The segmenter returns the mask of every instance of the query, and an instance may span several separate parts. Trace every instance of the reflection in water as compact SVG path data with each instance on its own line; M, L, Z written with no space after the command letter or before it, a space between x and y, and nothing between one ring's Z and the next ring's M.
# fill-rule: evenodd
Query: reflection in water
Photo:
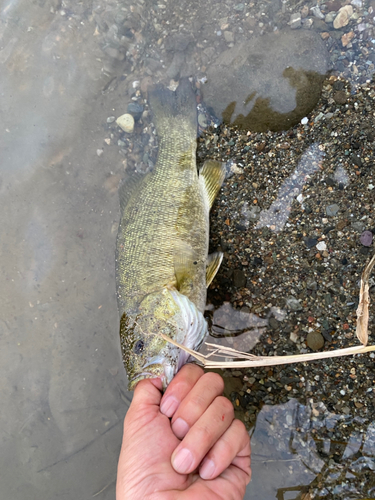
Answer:
M262 491L262 500L270 500L276 498L281 500L314 498L318 499L331 498L373 498L375 490L375 427L373 423L343 415L337 415L330 412L322 402L315 403L312 399L305 407L292 398L288 403L274 407L265 405L258 415L252 438L252 459L253 477L247 498L251 498L251 491ZM271 448L273 452L271 458L264 456L263 450ZM277 486L269 478L280 477ZM357 426L364 427L364 432L358 432Z
M210 334L206 341L210 343L215 343L224 346L228 346L240 351L247 352L253 348L268 325L268 318L262 318L248 311L248 308L244 307L240 310L236 310L230 303L224 301L224 304L214 310L211 322ZM204 345L201 351L205 353Z
M261 211L258 223L257 222L256 229L267 227L276 232L282 231L289 217L293 202L296 197L301 203L303 199L301 195L304 184L310 179L311 175L319 169L324 155L322 147L317 144L312 144L302 156L295 171L283 183L279 190L277 199L272 204L269 209Z

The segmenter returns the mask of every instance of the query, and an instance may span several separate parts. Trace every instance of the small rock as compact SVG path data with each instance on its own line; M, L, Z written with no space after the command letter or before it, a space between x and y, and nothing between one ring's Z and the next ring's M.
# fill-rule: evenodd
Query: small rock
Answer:
M321 333L314 331L307 334L306 343L307 344L309 348L315 351L320 350L324 345L324 339Z
M360 241L362 245L367 247L371 246L373 239L373 235L371 231L365 231L361 234L360 239Z
M301 119L301 123L302 125L306 125L308 123L308 119L309 118L305 117Z
M315 238L308 237L303 239L308 249L309 248L313 248L316 244L317 246L318 240Z
M354 37L354 31L350 31L350 32L344 34L341 38L342 46L345 47L349 44Z
M310 9L310 10L315 17L319 19L324 19L325 17L323 13L321 11L319 6L317 5L311 8Z
M347 95L345 91L338 91L333 94L333 98L336 103L342 105L346 103L347 99Z
M106 123L112 123L117 119L113 116L109 116L111 117L108 117L106 121L108 122Z
M326 212L327 216L335 216L339 210L340 209L339 205L335 204L333 204L326 207Z
M103 149L97 149L97 151L96 152L98 157L100 157L103 153L104 152Z
M306 286L308 290L316 291L317 289L317 282L315 281L308 281L306 285Z
M207 119L205 115L206 114L200 113L198 115L198 122L199 126L203 129L207 128L208 124Z
M303 19L307 17L309 13L309 9L308 5L304 5L300 12Z
M352 160L355 165L359 167L363 166L362 165L362 161L360 157L354 154L352 156Z
M298 13L291 14L289 24L291 28L292 29L296 29L301 27L301 13L298 12Z
M229 43L234 42L234 35L233 33L228 31L224 31L224 37L226 42Z
M330 12L326 15L324 20L325 20L326 23L332 23L336 15L336 12L332 12L334 11Z
M336 224L336 228L339 232L340 231L345 228L348 224L348 221L345 219L341 220Z
M140 118L141 118L144 108L142 105L135 102L132 102L128 104L127 109L128 113L132 115L133 116L135 120L138 120Z
M241 288L245 287L246 283L246 277L243 271L239 269L235 269L233 273L233 283L236 288Z
M339 29L347 25L350 19L353 14L353 7L350 5L346 5L342 7L341 7L337 14L336 18L334 19L333 26L335 29Z
M128 133L132 133L134 129L134 117L130 114L126 113L117 118L116 123L121 129Z
M286 305L290 310L295 311L299 311L303 309L303 307L300 302L299 300L292 296L289 296L286 300Z
M234 10L239 11L243 11L245 7L245 4L244 3L240 3L234 6Z
M359 221L355 221L351 223L351 228L356 231L361 232L364 230L365 226L365 224L363 222Z
M324 241L320 241L316 246L316 247L319 251L323 251L327 250L327 246L325 242Z
M277 330L280 326L278 321L273 317L272 316L269 320L269 323L271 327L273 330Z

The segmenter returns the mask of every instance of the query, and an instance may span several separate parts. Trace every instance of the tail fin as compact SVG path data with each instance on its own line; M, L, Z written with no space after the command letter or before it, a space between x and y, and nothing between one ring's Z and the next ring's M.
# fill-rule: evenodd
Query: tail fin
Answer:
M173 127L177 125L176 120L179 126L183 125L183 128L193 134L196 139L197 129L197 108L195 95L188 78L181 79L176 91L172 91L160 84L154 86L149 93L149 101L153 114L153 118L158 136L160 137L166 134Z

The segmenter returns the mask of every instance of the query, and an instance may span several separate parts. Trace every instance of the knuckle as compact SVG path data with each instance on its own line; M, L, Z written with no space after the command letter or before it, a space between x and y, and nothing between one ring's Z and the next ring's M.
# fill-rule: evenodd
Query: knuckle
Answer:
M209 383L211 387L213 387L216 389L218 393L222 393L224 390L224 382L222 378L219 374L211 372L204 374L207 379L207 383Z
M232 404L226 397L222 396L218 396L216 399L217 402L220 406L225 412L225 413L229 415L234 416L234 408Z

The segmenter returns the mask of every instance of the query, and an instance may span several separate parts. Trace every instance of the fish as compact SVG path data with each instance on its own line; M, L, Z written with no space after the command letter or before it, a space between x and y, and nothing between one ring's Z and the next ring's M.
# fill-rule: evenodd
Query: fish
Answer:
M149 92L148 97L159 145L156 163L153 169L145 175L135 172L128 176L120 183L119 192L121 214L116 245L116 283L118 308L120 316L120 339L123 362L127 373L129 390L133 390L139 381L146 378L160 378L165 389L178 371L188 360L189 356L186 352L163 339L160 333L191 349L198 349L208 331L207 323L203 315L206 303L206 290L219 269L223 256L221 251L208 255L209 237L209 212L225 177L225 164L215 160L207 160L198 172L196 162L197 132L197 115L196 96L189 79L181 79L175 92L160 84L154 85Z

